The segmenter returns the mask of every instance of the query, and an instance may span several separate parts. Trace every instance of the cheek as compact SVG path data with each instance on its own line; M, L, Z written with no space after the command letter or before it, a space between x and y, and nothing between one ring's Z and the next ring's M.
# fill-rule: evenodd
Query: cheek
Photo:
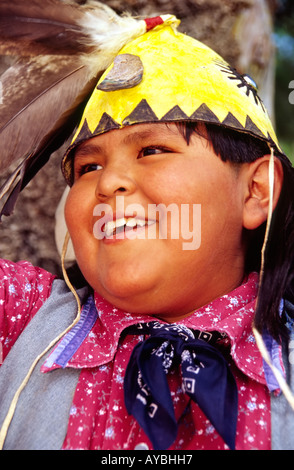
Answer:
M64 212L66 224L70 233L70 235L75 224L76 218L76 212L78 212L74 209L77 207L78 201L76 197L75 198L75 193L73 189L71 189L66 200L65 205Z
M73 186L69 192L65 205L65 218L68 229L72 239L74 240L75 236L79 233L81 227L85 227L89 228L89 226L92 222L92 217L91 200L87 191L85 191L82 187L80 188Z
M181 203L191 201L194 196L195 186L197 187L197 180L191 171L187 171L182 165L176 164L170 164L149 172L145 172L140 185L146 195L154 202L158 204L162 203L166 205L170 203Z
M87 199L83 191L77 191L74 186L70 191L65 206L65 219L72 244L76 260L83 274L87 280L91 281L91 271L92 263L89 263L89 253L92 253L92 260L96 255L97 241L93 236L93 221L92 212L93 210L91 205L87 203Z

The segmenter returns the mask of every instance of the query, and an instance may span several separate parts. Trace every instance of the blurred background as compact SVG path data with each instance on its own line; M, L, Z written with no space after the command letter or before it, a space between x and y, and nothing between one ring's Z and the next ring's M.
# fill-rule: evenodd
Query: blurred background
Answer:
M235 67L239 72L251 75L258 85L260 95L266 105L275 125L277 133L285 152L294 162L294 0L108 0L102 2L110 6L118 13L128 12L136 16L150 17L160 14L173 13L181 20L180 31L195 37L214 49ZM60 256L56 247L55 236L55 216L56 208L66 186L60 171L60 162L63 150L59 150L21 194L13 215L3 219L1 225L0 248L0 257L16 261L25 259L60 276ZM0 55L0 73L7 68L10 61ZM7 176L0 175L0 186ZM292 105L289 97L293 90Z
M294 89L294 0L280 0L278 8L275 17L273 33L273 38L276 49L275 72L275 95L274 100L276 129L285 151L291 158L294 162L294 101L292 98L292 105L289 101L289 95ZM288 87L292 80L291 88Z

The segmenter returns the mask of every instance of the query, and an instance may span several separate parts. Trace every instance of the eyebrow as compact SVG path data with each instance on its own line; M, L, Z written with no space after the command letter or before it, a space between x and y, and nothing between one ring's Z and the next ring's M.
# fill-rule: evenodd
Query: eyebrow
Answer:
M122 143L126 145L131 144L137 142L138 139L144 140L153 136L154 136L154 131L152 130L145 130L143 131L136 131L126 136L125 137L122 142Z
M93 154L93 155L101 153L102 149L103 148L99 146L90 142L86 143L85 143L76 149L74 154L74 158L79 157L77 158L89 156L89 154Z
M148 139L151 137L159 138L158 134L157 136L158 130L155 134L153 129L139 130L125 136L121 143L124 145L129 145L137 142L139 139L144 140ZM74 157L84 157L90 154L94 155L103 153L103 147L92 143L90 138L90 141L84 143L76 149ZM160 130L160 137L169 137L163 135L170 130L166 126Z

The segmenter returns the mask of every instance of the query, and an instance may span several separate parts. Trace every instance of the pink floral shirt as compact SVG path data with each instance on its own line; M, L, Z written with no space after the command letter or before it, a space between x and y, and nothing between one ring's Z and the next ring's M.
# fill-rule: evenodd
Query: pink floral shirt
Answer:
M0 365L25 327L41 307L45 300L49 297L54 276L42 269L33 267L30 263L23 261L16 263L4 260L0 260Z
M67 434L63 445L64 449L128 450L135 449L152 449L151 443L137 423L125 410L123 384L125 370L131 353L134 347L143 337L120 334L129 326L139 322L150 321L151 317L135 316L114 307L95 293L96 317L84 307L80 322L70 336L62 339L42 366L42 372L46 373L60 367L70 367L82 370L74 396L69 418ZM216 331L223 333L222 349L227 357L237 382L239 398L236 449L256 449L265 450L271 448L270 395L265 379L262 359L255 343L251 328L254 311L258 279L256 274L251 274L246 282L229 294L196 311L189 317L180 322L187 327L205 332ZM1 263L4 279L0 285L0 338L5 356L25 326L50 294L53 276L26 263L13 264L5 261ZM226 445L196 404L192 403L189 413L180 419L177 438L171 449L183 450L202 449L227 449ZM179 376L171 373L169 383L174 405L176 417L181 418L189 400L182 390ZM75 350L68 354L69 349L68 344L73 336L80 337L86 327L87 333Z

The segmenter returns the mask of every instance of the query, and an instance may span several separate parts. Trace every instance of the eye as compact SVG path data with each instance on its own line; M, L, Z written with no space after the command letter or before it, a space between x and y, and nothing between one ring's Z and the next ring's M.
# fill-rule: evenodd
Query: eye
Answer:
M88 163L90 164L78 165L76 166L75 171L76 176L79 177L85 174L92 172L97 171L102 169L102 165L97 163Z
M169 153L172 152L168 149L164 147L156 146L150 146L148 147L144 147L139 153L138 158L146 157L147 156L161 154L165 153Z

